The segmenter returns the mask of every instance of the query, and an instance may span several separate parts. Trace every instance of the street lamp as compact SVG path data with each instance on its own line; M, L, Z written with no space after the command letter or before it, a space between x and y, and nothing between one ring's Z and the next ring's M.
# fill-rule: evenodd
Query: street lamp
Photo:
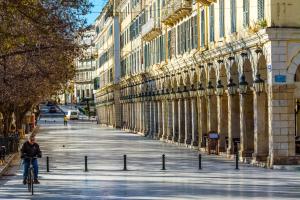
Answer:
M218 82L216 88L216 95L221 96L224 94L224 87L221 82L221 80L218 80Z
M206 94L209 96L213 95L214 93L214 88L211 81L209 81L208 84L208 86L206 90Z
M239 90L240 94L246 94L247 93L248 85L247 81L245 80L245 76L246 75L242 74L239 84Z
M198 93L199 97L203 97L205 94L205 89L202 84L203 83L200 83L198 89Z
M263 92L264 86L264 81L265 80L261 79L260 74L257 74L253 84L254 89L256 93L261 94L259 93Z
M235 83L234 84L232 77L231 79L230 77L229 82L227 86L228 90L228 94L231 95L235 95L237 91L237 87Z

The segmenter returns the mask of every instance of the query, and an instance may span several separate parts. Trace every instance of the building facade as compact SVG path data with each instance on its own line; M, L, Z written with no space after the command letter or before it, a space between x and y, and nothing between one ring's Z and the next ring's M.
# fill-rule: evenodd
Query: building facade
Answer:
M111 86L107 82L101 94L106 97L98 101L98 107L104 109L100 123L121 127L153 138L186 145L201 150L207 150L209 137L218 134L218 152L231 157L238 151L240 160L270 167L282 164L300 164L300 117L298 113L300 102L300 15L295 14L300 8L300 1L296 0L150 0L123 0L113 4L113 18L118 21L120 32L120 55L120 79ZM115 122L117 118L121 125Z
M114 13L114 4L109 1L105 6L100 14L97 19L95 23L96 36L94 41L96 49L98 55L97 60L97 68L95 74L98 84L94 91L95 96L96 110L98 118L101 123L110 125L116 127L121 128L121 124L120 111L119 93L118 84L120 80L120 32L119 21L118 17Z
M86 98L94 99L93 93L94 87L94 75L97 63L97 53L96 51L93 43L95 35L95 31L93 26L85 30L84 31L81 35L78 42L82 45L83 51L83 55L75 61L76 75L74 81L74 94L75 98L73 103L80 103Z

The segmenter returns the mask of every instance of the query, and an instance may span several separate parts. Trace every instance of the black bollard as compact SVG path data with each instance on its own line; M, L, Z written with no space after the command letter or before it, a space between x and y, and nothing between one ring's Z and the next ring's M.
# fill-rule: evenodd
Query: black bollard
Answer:
M46 162L47 172L49 172L49 157L47 156L46 158Z
M202 160L201 162L202 157L200 153L199 155L199 170L203 169L202 168Z
M166 170L165 165L165 154L163 154L162 157L162 170Z
M48 120L45 120L45 125L47 121Z
M85 172L89 171L88 170L87 161L87 158L89 157L85 156Z
M239 162L238 164L239 158L239 154L237 150L236 155L236 165L235 169L238 170L239 168Z
M123 155L124 160L124 164L123 171L126 171L127 169L127 156L125 155Z

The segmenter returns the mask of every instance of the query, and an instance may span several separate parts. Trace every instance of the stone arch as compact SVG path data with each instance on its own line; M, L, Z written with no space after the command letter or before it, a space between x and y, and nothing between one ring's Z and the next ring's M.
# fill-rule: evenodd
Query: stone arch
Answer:
M238 64L235 60L232 65L230 67L230 78L232 78L234 83L236 83L236 85L239 81L239 76L238 78L239 73L238 68Z
M208 76L208 80L211 81L216 79L216 71L214 66L212 66L208 69L209 71Z
M252 65L250 59L245 59L245 62L243 64L243 71L245 75L246 80L248 83L250 87L253 83L253 74Z
M259 56L257 66L256 73L259 74L260 74L260 76L267 84L267 64L266 57L264 55L260 55L260 58Z
M219 78L217 79L221 80L222 84L226 84L227 82L227 73L225 64L221 64L219 70Z
M206 76L207 78L206 74L206 70L203 68L202 67L200 74L200 82L204 87L206 84L206 79L207 81Z
M195 85L194 86L197 84L198 80L198 78L199 76L197 71L194 71L191 77L191 85Z
M299 65L300 65L300 49L291 60L291 61L288 67L287 66L287 71L290 76L292 75L293 76L295 75Z

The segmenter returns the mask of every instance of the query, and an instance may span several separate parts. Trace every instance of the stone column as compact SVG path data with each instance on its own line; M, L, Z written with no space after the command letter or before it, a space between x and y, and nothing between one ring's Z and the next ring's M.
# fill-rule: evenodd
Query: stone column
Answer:
M219 152L226 152L226 139L228 136L228 99L227 95L222 95L224 96L218 96L217 100L218 102L218 107L217 105L218 111L218 127L219 139L218 143L219 147Z
M160 136L161 139L166 139L167 135L167 99L166 101L165 97L163 97L162 102L162 132Z
M192 140L192 130L191 113L191 104L189 96L187 95L184 100L184 105L185 113L184 117L185 115L185 143L186 145L190 145Z
M184 143L185 139L185 122L184 101L181 96L181 94L179 94L178 105L178 127L179 133L178 142L180 143Z
M158 111L157 126L158 127L157 129L157 133L156 137L157 135L156 139L159 139L162 132L162 107L161 100L158 100L157 103Z
M240 113L239 106L239 95L229 95L228 98L228 140L227 155L233 154L234 152L234 146L233 139L239 139L240 135L240 116L239 111Z
M253 157L254 161L266 161L269 153L269 140L268 121L269 123L268 116L268 101L267 94L264 92L258 95L255 91L254 96L254 109L253 107L254 113L254 150Z
M206 146L205 142L204 137L207 133L207 112L206 101L205 97L199 97L198 100L198 118L199 120L198 125L199 123L198 130L198 136L199 142L198 140L199 148L204 148Z
M252 92L249 93L241 95L240 96L240 126L241 132L240 130L241 135L240 136L240 156L244 158L245 157L252 157L252 155L254 147L254 131L253 110L253 101Z
M150 97L151 99L149 101L149 137L153 138L154 128L154 100L153 102L152 97Z
M153 101L153 138L157 138L158 132L158 102L156 99L154 100ZM157 97L153 97L155 98Z
M191 145L194 146L198 146L198 117L196 101L195 97L192 97L191 100L191 114L192 120L191 118L192 128L192 140Z
M145 99L144 102L144 133L146 136L149 132L150 126L150 116L149 118L150 112L150 107L149 109L150 105L149 107L150 101L146 98L148 97L143 98Z
M145 129L145 111L146 113L145 108L145 102L144 98L141 98L140 103L140 107L141 113L140 111L141 115L141 121L140 132L143 133L144 133Z
M172 102L173 100L171 98L170 96L167 102L168 104L168 124L167 128L168 126L167 135L167 140L172 140L173 136L173 122L172 107Z
M177 142L178 140L178 120L179 122L178 117L178 102L176 98L173 98L172 101L172 110L173 118L172 116L173 123L172 121L173 129L172 127L173 132L173 136L172 140L173 142Z

